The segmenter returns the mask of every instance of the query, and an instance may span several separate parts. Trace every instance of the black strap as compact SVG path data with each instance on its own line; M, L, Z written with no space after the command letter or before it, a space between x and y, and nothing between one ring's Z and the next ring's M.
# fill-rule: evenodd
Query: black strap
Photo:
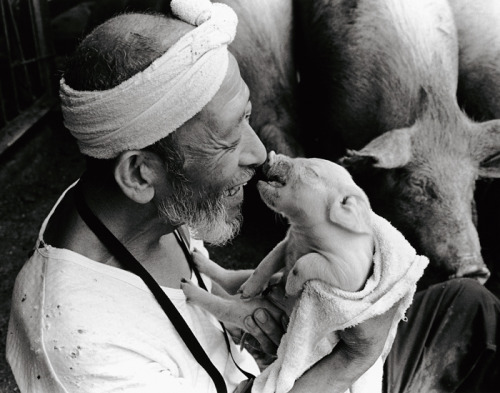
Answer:
M180 231L174 231L175 235L182 248L186 258L191 268L194 272L197 278L200 287L208 291L206 286L192 258L191 251L190 253L187 240ZM237 363L232 353L228 336L227 331L223 322L219 321L221 325L227 348L230 355L235 365L240 372L250 379L254 379L255 376L241 368Z
M80 181L74 189L75 201L77 210L83 220L88 226L109 250L124 266L128 270L142 278L142 279L151 291L166 314L169 318L186 345L200 365L207 371L214 383L218 393L227 393L226 385L223 377L213 364L187 324L169 298L143 266L137 260L126 248L99 219L91 210L84 199Z

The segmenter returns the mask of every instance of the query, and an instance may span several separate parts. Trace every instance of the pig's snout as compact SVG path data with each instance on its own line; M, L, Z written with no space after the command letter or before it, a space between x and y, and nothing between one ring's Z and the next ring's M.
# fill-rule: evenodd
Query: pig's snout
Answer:
M294 165L294 161L289 157L280 154L276 155L272 150L268 155L268 157L264 164L261 167L261 172L258 176L258 180L271 181L276 181L282 184L282 185L286 184L291 172Z
M256 172L256 176L255 176L257 180L262 180L266 179L268 173L272 167L275 163L276 155L274 151L270 151L267 156L266 160L262 165L257 168Z
M265 172L266 172L275 164L276 156L275 152L274 151L270 151L267 156L266 160L262 166L264 171Z
M469 262L463 264L463 266L458 269L455 274L451 275L450 278L463 278L465 277L475 279L480 283L483 284L487 281L491 274L488 268L483 264L481 259L476 263L472 264Z
M428 231L424 233L420 232L425 241L420 244L420 249L422 254L427 255L433 264L437 274L443 279L450 278L460 278L464 277L473 278L483 285L491 275L482 258L479 238L471 220L465 219L457 219L453 220L450 212L450 217L444 217L443 212L436 212L436 216L442 220L441 225L436 225L428 227Z

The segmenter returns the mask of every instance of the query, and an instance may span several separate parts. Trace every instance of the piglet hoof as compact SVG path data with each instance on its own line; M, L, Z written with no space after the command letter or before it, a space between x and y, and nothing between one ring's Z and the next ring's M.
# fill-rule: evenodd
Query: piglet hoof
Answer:
M241 294L242 299L252 298L257 296L261 294L267 284L267 279L263 280L257 269L240 287L237 292Z
M243 284L242 287L241 287L237 290L237 294L239 294L241 299L247 299L251 297L244 292L245 290Z
M192 252L192 256L194 264L195 264L198 269L198 270L202 271L205 265L206 265L211 262L210 261L205 255L198 250L199 249L194 248Z
M197 297L202 296L205 291L195 285L188 279L183 278L182 277L180 286L186 297L187 301L191 301L196 299Z
M243 299L248 299L256 296L261 292L259 288L254 288L248 280L238 289L237 293L239 293L242 300Z
M225 274L225 270L219 265L208 258L201 252L196 249L194 249L192 253L193 262L200 273L206 274L209 277L217 281L223 278Z

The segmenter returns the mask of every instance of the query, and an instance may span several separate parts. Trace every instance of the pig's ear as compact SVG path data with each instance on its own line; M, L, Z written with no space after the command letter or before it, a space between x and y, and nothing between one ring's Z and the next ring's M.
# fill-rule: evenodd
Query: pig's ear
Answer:
M480 124L481 129L475 140L476 142L474 149L475 156L479 162L479 177L500 178L500 120L493 120Z
M330 213L329 215L331 222L351 232L358 233L370 233L370 213L369 206L366 201L359 196L355 195L346 195L346 196L336 199L330 207Z
M354 167L360 165L370 165L374 167L388 169L405 166L410 161L412 154L412 147L411 138L415 131L412 127L389 131L381 135L372 141L360 151L349 150L346 156L339 160L340 164L346 167Z

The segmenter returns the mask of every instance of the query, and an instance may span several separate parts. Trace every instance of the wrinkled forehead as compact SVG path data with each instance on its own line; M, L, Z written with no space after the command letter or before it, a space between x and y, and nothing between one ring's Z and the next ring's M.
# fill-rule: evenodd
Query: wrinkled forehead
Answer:
M241 76L238 64L234 56L229 53L229 59L228 70L220 88L216 94L212 99L207 106L216 113L224 109L225 106L230 105L234 102L243 99L249 100L248 99L250 93L248 88Z

